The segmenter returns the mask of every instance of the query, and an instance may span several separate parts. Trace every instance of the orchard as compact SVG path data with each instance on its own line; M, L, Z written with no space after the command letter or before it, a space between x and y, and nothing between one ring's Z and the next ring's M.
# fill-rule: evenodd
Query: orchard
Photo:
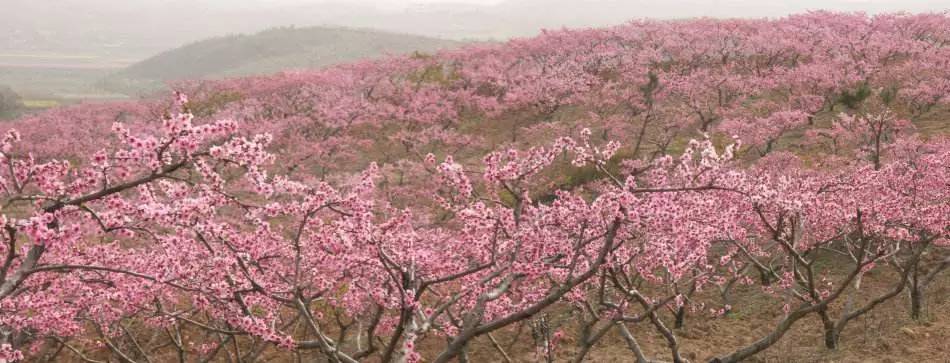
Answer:
M2 232L0 279L0 359L5 361L168 362L328 361L332 362L605 361L604 351L622 351L623 361L738 362L766 355L797 329L810 326L821 333L812 345L831 353L859 343L850 327L887 305L898 305L911 323L941 319L932 308L947 298L945 270L950 266L950 18L945 14L857 14L814 12L770 20L635 21L611 28L549 31L534 38L259 77L175 83L175 96L123 103L78 104L11 121L0 143ZM694 324L735 319L753 308L769 310L766 324L732 345L697 351L683 335Z

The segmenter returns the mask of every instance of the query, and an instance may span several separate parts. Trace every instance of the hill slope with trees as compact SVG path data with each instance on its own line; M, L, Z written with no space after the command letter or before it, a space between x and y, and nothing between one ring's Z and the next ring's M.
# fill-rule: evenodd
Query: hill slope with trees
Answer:
M419 52L429 52L461 46L460 42L410 35L367 30L323 27L285 27L271 29L250 35L233 35L213 38L197 42L164 52L129 66L106 79L103 83L114 89L143 87L154 89L168 81L190 79L206 79L264 74L297 69L310 69L359 60Z
M1 359L39 361L328 361L335 362L576 361L653 361L731 363L746 361L942 361L947 355L950 297L950 14L861 14L813 12L776 19L642 20L611 28L551 31L534 38L253 77L176 82L174 98L71 106L21 118L0 139L0 226L0 295Z
M21 97L9 87L2 84L0 84L0 120L3 120L15 117L20 112L24 106L23 106Z

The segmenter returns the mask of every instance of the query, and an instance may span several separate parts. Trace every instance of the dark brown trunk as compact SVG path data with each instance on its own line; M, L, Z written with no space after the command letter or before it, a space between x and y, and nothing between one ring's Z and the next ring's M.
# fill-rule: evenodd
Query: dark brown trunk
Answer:
M686 311L685 306L681 306L675 311L675 316L674 329L680 329L684 327L685 323Z

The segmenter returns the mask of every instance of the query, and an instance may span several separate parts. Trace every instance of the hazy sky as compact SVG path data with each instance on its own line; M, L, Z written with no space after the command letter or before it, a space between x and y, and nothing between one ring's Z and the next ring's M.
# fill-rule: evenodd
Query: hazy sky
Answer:
M23 67L85 69L96 70L118 68L178 47L213 37L256 33L269 28L290 26L301 27L319 26L369 29L458 40L495 41L535 35L544 29L603 27L643 18L664 19L704 17L724 18L777 17L814 10L878 13L899 11L920 12L950 10L950 0L0 0L0 13L6 15L0 23L0 84L42 88L45 83L36 82L22 71Z
M419 4L446 3L472 4L479 5L495 5L503 2L506 0L350 0L349 2L383 6L399 6L401 7ZM275 0L269 2L276 3L304 3L325 2L334 1L332 0Z
M938 11L950 9L950 0L0 0L0 10L17 15L0 21L0 53L48 51L90 54L106 52L128 58L139 58L204 38L237 33L251 33L275 26L339 26L374 29L454 39L501 40L516 36L530 36L546 28L608 26L639 18L742 17L777 17L810 10L859 11L874 13L893 11Z
M495 5L503 2L506 0L351 0L354 2L358 2L366 4L372 4L386 6L407 6L416 4L439 3L458 3L482 5ZM905 0L840 0L843 2L857 4L890 4L897 5L901 4ZM759 0L757 2L762 3L789 4L797 1L781 0ZM301 3L325 1L330 0L277 0L276 2L286 2ZM677 1L663 1L665 2L676 3ZM715 2L715 0L710 0L710 2ZM946 5L950 5L949 0ZM582 3L586 1L578 1Z
M463 4L486 5L496 5L505 2L505 0L351 0L351 1L365 4L376 5L384 7L405 7L415 5L420 5L437 3L448 4L456 3ZM857 5L863 4L877 6L882 6L892 5L898 9L902 3L907 2L904 0L839 0L839 2ZM799 2L795 0L758 0L757 3L764 4L787 4ZM302 3L324 1L330 0L277 0L291 2ZM669 0L659 0L656 2L662 2L674 4L683 1ZM950 8L950 0L947 0L945 5ZM722 2L715 0L708 0L709 3ZM579 3L590 2L581 0Z
M404 6L416 4L439 3L460 3L482 5L497 5L505 0L358 0L367 3L395 6Z

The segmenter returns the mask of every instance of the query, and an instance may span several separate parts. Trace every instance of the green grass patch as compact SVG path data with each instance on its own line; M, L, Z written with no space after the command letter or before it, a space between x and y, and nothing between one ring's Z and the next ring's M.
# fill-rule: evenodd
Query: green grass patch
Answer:
M22 102L25 107L31 109L42 109L56 107L60 105L60 102L56 100L44 99L24 99Z

